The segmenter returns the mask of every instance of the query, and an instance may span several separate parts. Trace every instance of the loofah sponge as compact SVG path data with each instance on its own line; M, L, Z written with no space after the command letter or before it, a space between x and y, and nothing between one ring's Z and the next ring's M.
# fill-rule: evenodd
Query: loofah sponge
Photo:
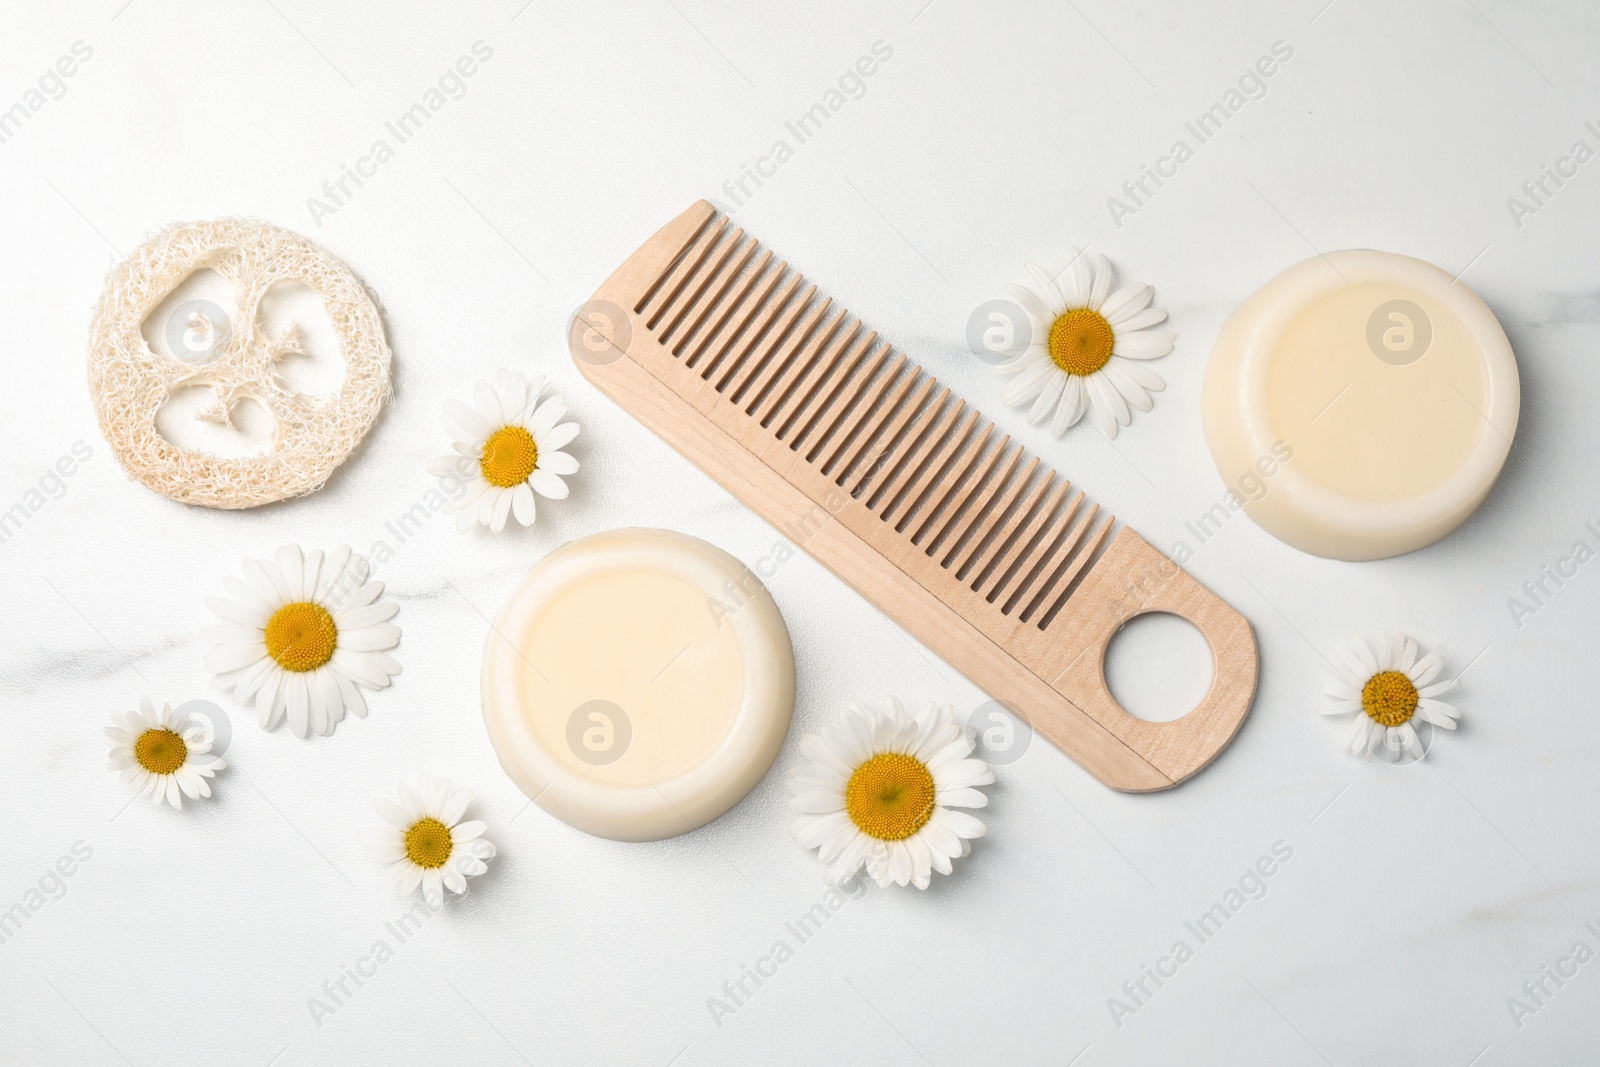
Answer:
M248 508L316 491L365 436L390 394L390 355L378 309L370 293L344 263L299 234L250 218L171 224L112 269L92 319L88 344L89 385L100 428L116 457L130 475L154 491L181 502L228 509ZM337 392L324 396L298 395L275 369L280 358L300 352L294 330L276 339L268 337L258 314L262 300L275 285L298 281L320 296L344 360L344 379ZM259 457L227 458L178 446L157 431L156 416L176 390L208 387L216 397L215 411L203 417L231 426L230 413L239 402L252 399L271 414L276 424L270 449ZM233 286L238 312L229 323L195 322L214 333L215 345L200 362L153 350L140 330L146 319L188 276L208 268Z

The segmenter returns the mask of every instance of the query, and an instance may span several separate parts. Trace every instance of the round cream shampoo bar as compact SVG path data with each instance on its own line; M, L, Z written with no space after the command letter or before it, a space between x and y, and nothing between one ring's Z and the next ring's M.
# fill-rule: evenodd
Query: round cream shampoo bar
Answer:
M1426 546L1459 526L1484 500L1505 463L1518 422L1520 387L1513 351L1496 317L1466 285L1434 265L1407 256L1368 250L1344 250L1306 260L1277 275L1236 309L1217 337L1204 380L1203 423L1211 453L1226 484L1256 523L1283 542L1314 555L1354 561L1391 557Z
M703 826L732 808L763 777L781 748L793 713L794 665L789 633L773 599L752 572L731 555L697 538L663 530L625 529L588 536L561 546L532 567L504 605L487 640L482 667L482 707L487 728L503 769L529 797L547 811L582 831L615 840L644 841L671 837Z

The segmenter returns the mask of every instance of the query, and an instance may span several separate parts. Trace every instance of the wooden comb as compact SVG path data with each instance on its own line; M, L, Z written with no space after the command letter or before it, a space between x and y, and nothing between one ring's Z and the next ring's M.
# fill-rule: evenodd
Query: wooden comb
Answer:
M568 343L587 378L943 658L1113 789L1147 792L1169 788L1201 770L1233 738L1250 707L1257 678L1257 652L1248 621L1128 528L1111 535L1114 519L865 326L702 200L656 233L612 274L574 318ZM1148 722L1119 707L1104 679L1103 658L1111 637L1129 618L1152 611L1175 613L1193 623L1209 641L1214 667L1211 689L1196 709L1174 722Z

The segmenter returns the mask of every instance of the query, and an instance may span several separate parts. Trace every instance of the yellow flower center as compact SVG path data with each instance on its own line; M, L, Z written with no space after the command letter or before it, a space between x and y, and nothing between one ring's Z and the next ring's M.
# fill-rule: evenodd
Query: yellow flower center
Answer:
M507 425L494 432L485 443L480 458L480 469L483 476L491 485L502 488L513 487L525 481L537 467L538 449L530 432L521 426Z
M135 741L134 752L136 760L145 770L157 775L171 775L184 764L188 754L187 745L179 734L169 729L159 728L144 731Z
M278 609L268 621L265 630L265 643L268 654L285 670L298 673L313 671L332 659L337 643L337 628L330 613L319 604L303 601L288 604Z
M1419 693L1407 674L1393 670L1382 672L1371 677L1362 690L1362 705L1369 717L1384 727L1395 727L1406 723L1413 717L1419 702Z
M1111 358L1115 340L1113 330L1107 319L1096 311L1086 308L1076 308L1065 311L1054 320L1048 333L1047 346L1050 357L1060 369L1071 375L1088 376L1100 370Z
M936 787L932 774L922 762L909 755L897 753L880 753L867 760L856 769L847 783L845 793L847 813L856 826L867 835L882 841L898 841L911 837L927 823L934 810Z
M405 845L408 858L418 866L431 869L442 867L448 860L454 848L450 829L436 819L429 817L416 822L405 834Z

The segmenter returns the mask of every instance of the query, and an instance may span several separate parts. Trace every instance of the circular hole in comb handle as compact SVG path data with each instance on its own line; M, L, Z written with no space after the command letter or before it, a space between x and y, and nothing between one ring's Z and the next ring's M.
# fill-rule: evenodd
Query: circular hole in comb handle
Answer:
M1213 678L1213 654L1202 632L1185 618L1166 612L1154 611L1132 617L1111 638L1104 661L1105 680L1116 702L1129 714L1148 722L1170 722L1194 710L1209 692Z

